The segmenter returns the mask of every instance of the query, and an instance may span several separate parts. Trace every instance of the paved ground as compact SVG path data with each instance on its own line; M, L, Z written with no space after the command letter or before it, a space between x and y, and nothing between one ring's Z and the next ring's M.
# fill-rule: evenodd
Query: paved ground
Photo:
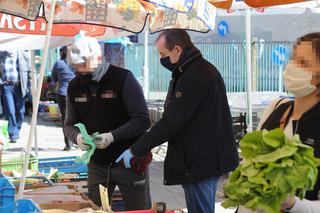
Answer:
M38 145L38 158L51 157L74 156L80 156L83 152L78 149L73 149L68 152L62 151L64 146L62 130L58 122L53 121L49 119L42 116L38 119L37 133ZM156 202L166 202L169 209L180 209L185 208L185 203L183 189L179 186L170 186L170 187L162 185L163 177L163 162L161 162L162 156L155 156L156 161L152 163L150 170L150 184L151 190L152 200ZM19 156L23 148L27 143L30 126L31 117L26 117L25 122L23 124L21 132L20 137L17 144L11 144L8 150L3 153L6 156ZM226 210L220 207L218 203L221 199L217 199L217 213L231 212L235 212L231 210Z

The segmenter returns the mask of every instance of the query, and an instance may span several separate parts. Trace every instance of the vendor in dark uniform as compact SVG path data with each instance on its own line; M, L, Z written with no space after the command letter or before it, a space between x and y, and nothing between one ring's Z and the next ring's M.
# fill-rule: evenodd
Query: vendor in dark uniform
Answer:
M126 169L123 164L116 164L115 161L121 154L125 150L131 146L137 139L141 135L149 128L150 124L148 111L141 87L130 71L108 64L102 56L99 44L95 38L85 36L81 36L73 42L68 51L67 60L73 67L77 75L69 84L67 95L67 101L66 118L64 127L64 131L69 140L77 143L81 150L86 151L89 147L85 143L80 131L73 125L83 122L89 134L100 133L94 141L97 147L88 165L88 194L90 199L99 206L101 206L99 190L99 183L108 187L110 200L116 185L119 187L124 200L126 210L139 210L147 208L147 203L150 199L147 192L148 185L144 174L137 174L130 169Z

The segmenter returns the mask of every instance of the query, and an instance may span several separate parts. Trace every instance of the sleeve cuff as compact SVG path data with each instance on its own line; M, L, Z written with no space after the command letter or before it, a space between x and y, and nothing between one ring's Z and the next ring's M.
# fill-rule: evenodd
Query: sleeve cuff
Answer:
M146 148L144 144L143 139L144 136L141 136L130 148L131 153L135 156L137 157L141 157L145 156L148 151L145 151L145 147Z
M107 140L108 142L109 140L112 144L114 142L114 138L112 133L110 132L106 134Z
M289 210L286 210L287 212L296 213L304 212L305 210L305 205L303 204L303 200L301 200L297 197L295 197L295 203L293 207Z
M132 155L134 156L141 157L137 154L138 153L134 151L133 147L130 147L129 149Z

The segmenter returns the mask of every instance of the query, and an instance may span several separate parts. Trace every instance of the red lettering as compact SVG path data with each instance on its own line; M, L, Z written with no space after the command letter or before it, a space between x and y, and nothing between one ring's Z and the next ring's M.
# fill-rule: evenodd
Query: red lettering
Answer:
M27 34L42 35L46 35L47 23L45 19L40 17L34 21L30 21L22 18L0 13L0 32L10 33ZM106 28L102 26L86 24L53 24L52 32L52 36L74 36L80 32L80 30L86 31L89 35L94 36L100 36L104 35Z

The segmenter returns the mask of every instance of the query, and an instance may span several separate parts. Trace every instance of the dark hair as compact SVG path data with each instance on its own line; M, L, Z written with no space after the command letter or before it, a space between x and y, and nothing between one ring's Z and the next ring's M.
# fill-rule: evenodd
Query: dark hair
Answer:
M193 44L190 37L186 31L181 29L168 29L161 32L156 41L157 42L158 42L160 38L164 36L166 42L165 43L166 50L167 49L171 51L176 45L180 46L183 50L189 49L189 48L193 47Z
M298 39L298 44L300 44L302 42L312 42L312 46L316 54L317 58L319 58L319 63L320 61L320 32L317 32L313 33L307 34L299 38Z
M64 46L60 48L60 58L62 59L66 59L67 55L67 46Z

